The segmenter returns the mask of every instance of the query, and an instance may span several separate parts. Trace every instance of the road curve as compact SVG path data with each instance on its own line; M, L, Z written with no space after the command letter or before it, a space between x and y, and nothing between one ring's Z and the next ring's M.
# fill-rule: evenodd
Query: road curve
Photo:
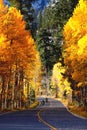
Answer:
M65 107L60 101L56 100L50 98L48 103L45 104L44 107L40 106L41 109L38 113L39 117L42 122L47 125L51 128L53 127L53 130L87 130L87 119L84 119L80 117L78 117L69 112L68 109L65 108Z
M26 111L21 111L9 113L0 115L0 130L50 130L50 128L42 123L42 122L39 121L37 115L38 110L24 110Z
M5 114L1 114L0 117L0 130L87 130L87 119L83 119L75 116L69 112L61 102L50 98L49 97L48 102L47 102L43 105L39 105L36 109L30 110L19 111ZM40 97L39 100L42 100ZM44 99L45 101L45 98Z

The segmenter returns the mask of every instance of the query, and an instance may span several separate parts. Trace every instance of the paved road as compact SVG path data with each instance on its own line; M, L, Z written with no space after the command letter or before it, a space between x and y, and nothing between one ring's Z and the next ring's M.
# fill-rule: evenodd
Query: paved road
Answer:
M42 108L42 106L39 106L43 109L41 111L40 113L41 119L45 120L45 122L46 122L55 128L57 129L55 130L87 130L87 119L82 118L72 114L73 113L70 113L68 109L65 108L65 107L60 101L54 100L50 98L48 103L46 103L46 105Z
M87 130L87 119L82 119L77 117L73 115L68 111L67 110L64 106L60 101L54 100L50 98L49 97L49 101L44 105L41 105L35 109L33 110L29 110L17 112L9 113L1 115L0 116L0 130ZM42 98L38 99L41 100L41 99Z
M51 130L41 122L38 120L37 114L38 110L29 110L29 111L27 110L25 111L16 112L5 114L0 116L0 130Z

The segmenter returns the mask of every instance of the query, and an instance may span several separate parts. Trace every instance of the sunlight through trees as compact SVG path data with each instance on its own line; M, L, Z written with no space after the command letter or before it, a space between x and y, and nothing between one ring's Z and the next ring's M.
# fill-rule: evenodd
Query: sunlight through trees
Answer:
M52 84L55 89L56 93L56 97L61 98L59 99L68 98L66 99L70 100L69 97L71 94L72 96L72 90L70 86L70 84L67 77L64 76L66 69L62 64L63 63L59 62L55 64L53 68L52 83Z
M8 7L3 5L3 0L0 5L0 84L0 103L1 101L0 107L3 109L7 108L11 109L16 108L27 107L25 106L27 102L31 102L29 100L30 92L28 92L30 86L34 93L36 93L36 88L38 92L38 90L36 82L38 82L38 80L40 72L40 60L38 52L36 50L35 43L30 33L30 32L25 30L25 23L21 14L16 8L12 7L8 8ZM25 83L27 88L27 93L28 93L27 98L24 92ZM35 72L36 74L38 70L38 77L36 77ZM32 84L30 84L30 81L34 83ZM33 87L31 86L35 86L36 87ZM35 77L35 81L34 79ZM25 99L26 97L26 101Z
M67 74L73 76L71 77L75 80L77 88L77 95L81 103L84 104L87 99L86 100L87 96L87 1L85 0L80 0L73 13L73 16L69 19L67 23L64 27L64 33L63 31L64 37L64 61L67 66Z

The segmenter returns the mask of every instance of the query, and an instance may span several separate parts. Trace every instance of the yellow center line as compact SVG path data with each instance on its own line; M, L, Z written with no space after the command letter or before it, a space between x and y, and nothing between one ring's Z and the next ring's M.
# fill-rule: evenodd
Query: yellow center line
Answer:
M39 121L43 122L44 124L51 128L51 130L58 130L58 129L51 125L43 119L40 115L41 112L45 110L47 110L47 108L43 108L45 109L41 109L37 114Z

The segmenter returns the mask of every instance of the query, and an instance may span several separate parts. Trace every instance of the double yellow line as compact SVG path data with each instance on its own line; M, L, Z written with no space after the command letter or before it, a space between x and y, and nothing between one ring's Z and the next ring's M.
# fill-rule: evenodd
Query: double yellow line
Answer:
M50 128L52 129L50 130L58 130L58 129L51 125L42 118L40 114L41 112L47 110L45 107L44 109L40 109L37 114L39 121L41 121L42 122Z

